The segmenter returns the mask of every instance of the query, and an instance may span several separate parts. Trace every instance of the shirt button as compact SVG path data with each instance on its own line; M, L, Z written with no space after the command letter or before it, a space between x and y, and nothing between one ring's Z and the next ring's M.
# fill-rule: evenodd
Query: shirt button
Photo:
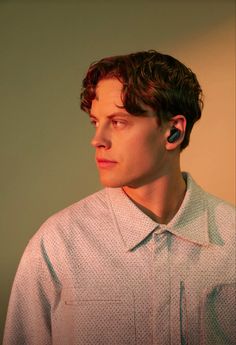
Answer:
M154 235L159 235L165 232L166 230L167 232L167 229L163 227L161 227L159 228L154 231Z

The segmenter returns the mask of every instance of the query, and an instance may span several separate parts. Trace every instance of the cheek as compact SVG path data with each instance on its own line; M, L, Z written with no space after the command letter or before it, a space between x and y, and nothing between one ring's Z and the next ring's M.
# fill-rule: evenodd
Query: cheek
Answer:
M154 164L160 153L163 146L161 134L156 130L151 130L148 127L148 130L144 127L138 129L138 131L127 132L123 135L118 137L113 137L113 144L114 154L116 151L118 158L127 164L140 164L140 161L144 165L150 165L153 160Z
M153 137L143 138L140 136L129 141L129 142L123 149L123 156L127 158L127 163L129 162L134 166L144 167L153 165L157 159L159 155L160 144L159 146L156 141Z
M156 132L155 134L147 136L141 136L141 135L133 140L132 145L134 149L136 156L140 152L144 153L149 156L155 156L161 148L161 142L159 137L157 137Z

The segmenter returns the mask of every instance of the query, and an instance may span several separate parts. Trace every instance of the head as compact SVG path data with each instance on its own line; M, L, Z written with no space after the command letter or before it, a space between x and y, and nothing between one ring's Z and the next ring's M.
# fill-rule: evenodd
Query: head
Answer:
M107 58L91 65L83 82L83 87L81 95L81 108L89 114L92 122L96 128L92 143L96 150L96 158L102 184L112 187L130 187L135 188L149 184L157 180L161 177L179 172L179 153L189 143L189 136L194 123L200 118L202 104L200 87L195 76L189 69L172 57L151 51L127 55ZM176 128L180 134L173 142L169 142L169 137Z
M122 84L122 99L123 105L126 111L134 116L143 116L146 112L145 106L150 107L154 112L159 124L166 123L177 115L181 115L185 117L186 121L186 126L184 135L179 148L182 150L189 144L190 136L194 123L200 119L203 105L202 95L202 91L195 74L183 64L171 56L159 53L153 50L124 55L107 57L91 65L83 82L83 86L81 94L81 109L90 114L92 103L96 95L96 89L99 82L104 79L115 78L119 80Z

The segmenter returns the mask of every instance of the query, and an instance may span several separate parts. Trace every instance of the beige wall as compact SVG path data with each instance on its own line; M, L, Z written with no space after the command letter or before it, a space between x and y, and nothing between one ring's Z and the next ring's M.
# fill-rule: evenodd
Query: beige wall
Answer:
M93 150L88 146L92 131L86 117L79 109L79 99L80 83L89 63L104 56L152 48L174 55L188 65L197 73L205 94L205 107L202 120L197 124L192 136L190 147L182 154L182 169L190 171L195 179L207 190L231 202L235 202L235 88L234 84L235 70L235 16L234 1L228 0L183 1L145 0L108 1L104 0L70 1L6 1L0 1L0 88L1 100L0 104L1 132L0 136L1 168L1 256L0 265L1 328L3 324L10 289L17 265L28 240L48 216L100 188L93 159Z

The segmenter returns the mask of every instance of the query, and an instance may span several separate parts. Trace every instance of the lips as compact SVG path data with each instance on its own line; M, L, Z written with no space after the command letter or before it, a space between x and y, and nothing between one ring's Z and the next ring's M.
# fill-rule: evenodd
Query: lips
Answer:
M118 163L116 161L110 160L103 158L98 158L96 159L98 163L106 162L109 163L107 162L114 163Z
M96 158L97 163L98 167L103 168L109 168L114 167L117 163L116 161L110 160L103 158Z

